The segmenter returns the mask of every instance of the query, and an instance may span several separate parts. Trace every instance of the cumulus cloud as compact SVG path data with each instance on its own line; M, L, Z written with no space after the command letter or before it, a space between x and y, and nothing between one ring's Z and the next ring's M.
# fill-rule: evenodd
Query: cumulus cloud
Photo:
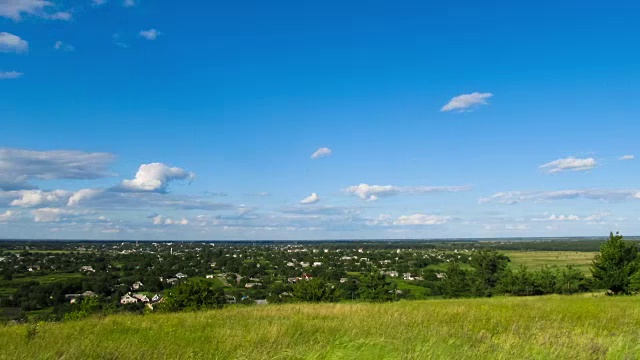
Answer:
M5 79L15 79L19 78L23 76L23 73L15 71L0 71L0 80Z
M17 21L21 20L23 15L30 15L48 19L61 20L71 20L71 14L65 11L51 12L55 5L52 1L40 0L0 0L0 17L5 17Z
M593 169L596 165L596 160L592 158L581 158L568 157L566 158L558 159L542 165L540 167L541 170L547 174L551 174L564 171L587 171Z
M124 180L118 189L128 191L157 192L166 192L168 186L172 181L181 180L192 180L195 176L195 174L178 167L170 167L162 163L153 163L149 164L144 164L139 167L134 179L128 180Z
M313 204L319 201L320 199L320 197L316 194L318 193L312 193L312 194L300 201L300 204L306 205L307 204Z
M450 100L446 105L442 107L440 111L444 112L456 110L463 111L481 105L488 105L488 99L494 95L491 93L483 93L475 92L470 94L463 94L455 97Z
M188 225L190 222L185 218L184 217L178 220L178 219L175 220L169 217L166 218L160 215L157 215L152 218L153 220L153 224L156 225Z
M322 147L317 150L311 155L311 159L316 159L329 156L332 154L332 150L326 147Z
M27 52L29 47L28 42L22 39L18 36L7 32L0 32L0 52L4 52L23 53Z
M155 29L151 28L153 29L145 30L143 30L139 32L139 36L144 38L148 40L155 40L161 33Z
M447 216L443 216L426 214L415 214L411 215L403 215L397 218L393 223L395 225L437 225L444 224L450 221L451 217Z
M634 155L628 154L630 155L624 155L619 158L619 160L632 160L634 159Z
M371 185L362 183L362 184L351 186L343 190L344 192L358 196L361 200L368 201L374 201L382 197L392 196L402 194L423 194L443 192L457 192L470 190L471 188L467 186L430 186L408 187L404 187L389 185Z
M0 190L34 189L35 187L27 182L31 180L36 179L42 180L65 179L94 179L111 176L107 171L108 166L114 158L113 154L105 153L91 153L76 151L35 151L29 150L0 148Z
M57 222L66 220L82 215L90 213L89 211L78 211L62 208L42 208L31 211L35 222Z
M54 49L62 51L66 51L68 52L73 51L76 49L70 44L68 44L61 41L56 41L54 45Z
M483 204L488 203L495 203L511 205L526 202L532 202L537 203L558 200L579 199L598 200L604 202L618 202L630 199L640 199L640 190L626 190L604 189L585 189L583 190L568 190L546 191L517 191L499 192L485 198L480 198L479 203Z
M72 194L69 198L66 206L77 206L86 201L95 198L100 195L104 193L104 191L100 189L82 189Z
M16 192L21 196L10 203L11 206L28 207L32 207L46 205L63 203L71 196L71 192L64 190L56 190L48 192L40 190L25 190Z
M3 213L0 214L0 222L8 222L16 218L18 214L17 212L10 210L8 210Z

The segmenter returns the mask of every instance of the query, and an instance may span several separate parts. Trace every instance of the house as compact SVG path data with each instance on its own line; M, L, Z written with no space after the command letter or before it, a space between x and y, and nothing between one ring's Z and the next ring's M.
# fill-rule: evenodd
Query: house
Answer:
M225 300L227 304L236 304L236 297L231 295L225 295Z
M360 253L364 253L364 249L363 248L359 248L358 251Z
M69 303L72 304L76 303L78 298L79 298L83 295L79 294L65 294L65 300L69 300Z
M206 279L213 279L215 276L212 274L208 274L210 275L206 275Z
M251 277L248 279L251 281L253 281L256 282L261 280L259 278Z
M437 278L438 279L445 279L446 277L446 273L437 273L435 274Z
M95 297L98 295L91 291L86 291L81 294L84 297Z
M345 283L349 280L347 278L340 278L340 283Z
M393 277L398 277L399 275L400 274L396 271L388 271L387 270L386 275Z
M178 281L178 279L176 278L170 278L166 280L167 284L173 285L177 283Z
M299 278L288 278L288 283L296 283L298 279Z
M414 280L414 279L411 273L404 273L403 275L403 279L406 280Z
M313 278L314 277L310 274L304 273L301 278L305 280L309 280Z
M129 294L126 294L120 298L120 304L128 304L137 303L138 301L138 299L134 297Z
M296 265L292 262L288 262L287 265L287 266L292 267Z
M253 288L255 286L260 286L263 284L259 283L246 283L245 286L245 288Z
M142 286L143 288L143 283L142 283L139 281L135 282L131 287L133 290L137 290L141 288Z
M134 298L144 303L149 303L150 301L146 295L138 293L132 295Z
M81 272L95 272L95 270L91 267L93 266L82 266L80 269Z
M322 262L314 262L312 266L315 267L321 266L322 264Z
M33 265L28 268L29 273L30 272L38 271L40 270L40 266L38 265Z
M300 265L303 267L308 267L310 265L309 262L300 262Z
M185 278L188 276L180 272L176 274L175 277L179 279Z
M158 294L156 294L152 297L151 302L155 303L160 301L161 299L162 301L162 297Z
M216 262L212 262L210 265L212 268L216 266Z

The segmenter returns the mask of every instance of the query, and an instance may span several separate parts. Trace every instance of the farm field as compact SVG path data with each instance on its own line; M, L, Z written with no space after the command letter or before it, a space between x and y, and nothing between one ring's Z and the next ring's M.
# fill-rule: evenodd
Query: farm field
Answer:
M9 325L0 328L0 359L136 359L140 358L175 359L211 358L218 359L412 359L439 358L474 359L511 359L516 358L539 359L563 358L582 359L619 359L640 357L640 343L637 330L640 325L640 297L608 297L601 295L585 294L576 296L506 297L454 300L405 301L399 303L297 304L244 307L230 307L216 311L186 313L139 315L117 315L60 323Z
M503 252L511 259L510 267L515 270L522 265L526 265L531 270L536 270L546 265L549 266L558 265L556 266L574 265L586 274L589 274L589 267L597 252L556 251L507 251Z

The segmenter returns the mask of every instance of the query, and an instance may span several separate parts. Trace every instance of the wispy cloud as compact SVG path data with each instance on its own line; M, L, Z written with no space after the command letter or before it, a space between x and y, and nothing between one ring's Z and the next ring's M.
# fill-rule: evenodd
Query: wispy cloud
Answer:
M604 189L585 189L583 190L569 190L547 191L517 191L499 192L485 198L481 198L478 202L482 204L489 203L509 204L510 205L527 202L532 202L536 203L560 200L580 199L597 200L605 202L618 202L630 199L640 199L640 190L626 190Z
M362 184L356 185L343 189L344 192L358 196L362 200L369 201L373 201L377 200L381 197L385 197L403 194L407 194L411 195L416 194L423 194L445 192L458 192L471 190L471 187L467 186L429 186L407 187L388 185L371 185L362 183Z
M482 105L488 105L488 99L494 96L492 93L483 93L476 92L469 94L464 94L457 96L453 98L445 105L441 108L440 112L446 112L456 110L461 111L465 111L472 108Z
M161 33L155 29L151 28L153 29L145 30L143 30L139 32L139 36L144 38L148 40L155 40Z
M3 79L17 79L23 76L23 74L22 72L12 71L0 71L0 80Z
M634 159L634 155L628 154L630 155L624 155L619 158L619 160L632 160Z
M451 217L447 216L443 216L426 214L415 214L411 215L403 215L399 217L394 221L394 225L437 225L444 224L450 221Z
M312 193L312 194L305 198L300 201L301 202L299 203L304 205L317 203L320 199L320 198L316 193Z
M0 222L8 222L16 218L18 214L17 212L10 210L8 210L3 213L0 213Z
M580 158L568 157L566 158L558 159L542 165L539 168L544 172L548 174L552 174L565 171L587 171L593 169L596 165L596 160L593 158Z
M327 157L331 155L332 154L332 150L326 147L322 147L317 150L311 155L311 159L318 159L323 157Z
M108 1L106 0L92 0L92 4L95 6L99 6L103 5Z
M56 7L53 2L45 0L0 0L0 17L5 17L17 21L21 20L23 15L29 15L48 19L69 20L71 19L71 14L63 11L53 12L48 11Z
M56 41L54 45L54 49L62 51L65 51L70 52L75 50L74 46L73 46L70 44L65 43L61 41Z
M123 5L125 7L133 7L137 5L137 2L134 0L124 0Z
M7 32L0 32L0 52L10 53L8 52L17 53L26 53L29 48L28 42L24 40L18 36Z

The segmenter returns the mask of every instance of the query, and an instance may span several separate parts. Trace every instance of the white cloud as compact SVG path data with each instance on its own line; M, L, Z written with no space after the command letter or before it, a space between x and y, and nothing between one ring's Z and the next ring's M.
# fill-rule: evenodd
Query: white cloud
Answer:
M568 158L558 159L542 165L539 167L542 171L548 174L551 174L564 171L587 171L593 169L596 165L596 160L592 158L583 158L583 159L571 157L566 157Z
M8 210L1 214L0 215L0 222L7 222L12 220L16 217L18 213L14 211L10 210Z
M403 215L394 221L394 225L435 225L444 224L450 221L451 217L447 216L443 216L424 214L414 214L412 215Z
M74 46L73 46L70 44L65 43L61 41L56 41L56 42L54 45L54 49L64 51L70 52L75 50Z
M103 5L108 1L106 0L92 0L93 5L95 6L99 6Z
M57 20L70 21L72 18L72 14L68 12L64 11L60 11L52 14L42 16L48 19Z
M156 225L188 225L190 222L185 218L184 217L178 220L175 220L171 218L166 218L160 215L157 215L152 218L153 220L153 224Z
M31 211L32 215L34 215L34 222L57 222L67 220L81 215L91 213L88 211L78 211L61 208L42 208Z
M15 71L0 71L0 79L16 79L22 77L23 73Z
M549 216L548 220L551 221L577 221L581 219L578 216L574 215L557 215L553 214Z
M619 158L619 160L632 160L634 159L634 155L628 154L630 155L624 155Z
M467 186L430 186L408 187L402 187L390 185L370 185L365 183L352 186L342 190L345 192L356 195L361 199L367 201L374 201L379 199L380 197L391 196L402 194L422 194L442 192L457 192L470 190L471 188Z
M73 194L73 195L68 198L67 206L77 206L81 203L88 200L92 199L99 195L103 193L104 191L100 189L81 189Z
M148 30L143 30L139 32L139 36L140 36L148 40L155 40L161 33L155 29L150 29Z
M61 203L66 201L72 194L70 191L62 190L56 190L48 192L40 190L25 190L17 192L20 193L20 198L14 200L9 204L12 206L27 207L31 207Z
M517 191L499 192L485 198L480 198L479 203L483 204L488 203L495 203L511 205L526 202L533 202L537 203L557 200L580 199L597 200L605 202L618 202L630 199L640 199L640 190L626 190L604 189L585 189L583 190L568 190L546 191Z
M152 163L150 164L144 164L139 167L134 179L130 180L124 180L121 185L122 189L130 191L164 192L165 192L170 182L177 180L190 180L194 178L195 174L177 167L170 167L162 163Z
M15 21L21 20L23 15L29 15L47 19L62 20L71 20L71 13L64 11L51 12L47 10L55 9L55 5L52 1L40 0L0 0L0 17L4 17L12 19Z
M320 199L316 192L312 193L312 194L300 201L300 204L313 204L319 201Z
M454 110L458 110L463 111L470 108L481 105L487 105L489 101L486 101L494 95L491 93L483 93L475 92L470 94L463 94L455 97L450 100L446 105L441 108L440 112L445 112Z
M132 7L137 5L135 0L124 0L123 5L125 7Z
M332 154L332 150L326 147L322 147L317 150L311 155L311 159L316 159L329 156Z
M95 179L110 176L107 172L107 166L115 157L108 153L91 153L76 151L35 151L29 150L0 148L0 190L8 190L31 189L36 188L27 181L34 179L46 180L59 179Z
M529 228L528 225L524 224L484 224L483 226L485 230L495 231L506 230L526 230Z
M0 52L6 52L23 53L27 52L29 47L28 42L20 38L19 36L5 32L0 32Z

